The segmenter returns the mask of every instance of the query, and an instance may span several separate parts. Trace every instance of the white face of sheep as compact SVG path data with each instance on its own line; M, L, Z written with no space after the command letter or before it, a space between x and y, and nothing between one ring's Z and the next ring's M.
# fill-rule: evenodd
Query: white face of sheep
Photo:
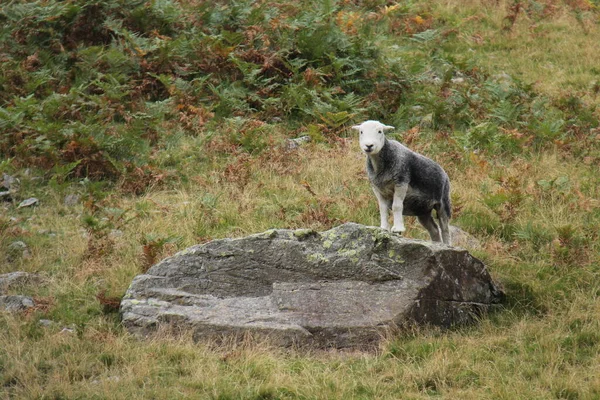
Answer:
M373 155L378 154L383 147L385 142L385 131L395 128L392 126L385 125L377 121L368 120L359 125L352 126L352 129L359 131L359 142L361 150L368 155Z

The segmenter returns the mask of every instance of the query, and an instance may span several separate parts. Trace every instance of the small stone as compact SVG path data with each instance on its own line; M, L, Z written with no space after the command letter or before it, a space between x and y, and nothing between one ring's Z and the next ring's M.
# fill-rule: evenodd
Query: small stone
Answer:
M44 327L49 327L55 324L54 321L46 319L40 319L39 322L40 325Z
M508 74L504 72L499 74L498 74L494 76L495 79L499 81L512 81L512 77Z
M431 113L422 117L420 123L418 124L422 127L429 127L433 126L433 114Z
M303 144L311 141L311 140L310 136L302 136L300 137L291 139L287 139L286 143L286 147L290 150L296 149L300 147Z
M8 247L7 256L7 260L12 262L20 258L29 258L31 255L28 249L26 244L22 241L16 241L11 243Z
M41 281L41 277L39 275L20 271L14 272L0 275L0 293L4 293L12 288L23 286L27 284L34 283L38 283Z
M13 242L8 246L9 250L23 250L27 248L27 245L22 241L17 241Z
M121 380L119 376L110 376L106 378L105 381L115 383L120 381ZM95 385L99 384L102 382L99 380L95 380L91 382L91 383Z
M38 205L39 201L37 198L33 197L22 201L18 206L17 208L29 207L30 206Z
M2 176L2 180L0 183L0 188L3 188L8 191L9 190L13 188L18 181L17 179L3 172Z
M80 200L80 196L76 194L70 194L64 197L64 205L69 206L74 206L78 204Z
M31 297L19 295L4 295L0 297L0 311L5 311L11 313L23 311L34 307L35 303Z
M123 231L118 229L114 229L110 231L109 236L111 239L115 239L123 236Z
M72 328L68 328L66 327L62 329L60 333L63 334L71 334L75 332L76 331Z

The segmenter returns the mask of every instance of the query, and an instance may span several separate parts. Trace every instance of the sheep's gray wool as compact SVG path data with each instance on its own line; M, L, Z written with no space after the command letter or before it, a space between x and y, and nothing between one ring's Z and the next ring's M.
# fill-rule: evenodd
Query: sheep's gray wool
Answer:
M449 220L451 216L450 189L450 182L448 176L441 166L432 160L409 149L395 140L385 138L385 131L394 128L375 121L368 120L351 128L360 131L360 147L367 156L366 167L368 177L379 203L381 227L385 229L390 229L388 219L389 211L393 211L394 223L390 231L400 233L405 231L403 215L416 216L421 223L429 233L432 241L442 241L450 246L451 240L449 229ZM439 225L434 221L432 213L435 209Z

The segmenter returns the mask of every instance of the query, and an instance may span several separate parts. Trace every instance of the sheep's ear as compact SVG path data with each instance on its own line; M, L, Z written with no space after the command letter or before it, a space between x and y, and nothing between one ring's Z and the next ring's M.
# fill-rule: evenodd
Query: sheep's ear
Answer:
M384 131L391 130L391 129L395 129L395 127L387 125L384 125L383 128Z
M353 125L355 126L351 126L351 129L359 131L360 130L360 126L358 125Z

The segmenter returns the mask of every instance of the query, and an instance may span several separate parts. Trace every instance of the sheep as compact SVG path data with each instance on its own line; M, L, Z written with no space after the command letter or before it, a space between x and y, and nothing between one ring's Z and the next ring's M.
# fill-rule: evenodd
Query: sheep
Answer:
M418 220L428 232L432 240L450 245L451 241L449 229L449 220L451 216L451 205L449 196L450 188L450 182L448 176L441 166L432 160L409 149L397 141L386 138L384 132L395 128L384 124L377 121L369 120L351 128L360 132L359 142L361 149L366 155L366 168L368 177L379 204L381 228L389 230L388 214L391 208L393 215L393 225L390 231L402 234L405 230L403 215L416 216ZM436 210L439 228L432 216L432 210Z

